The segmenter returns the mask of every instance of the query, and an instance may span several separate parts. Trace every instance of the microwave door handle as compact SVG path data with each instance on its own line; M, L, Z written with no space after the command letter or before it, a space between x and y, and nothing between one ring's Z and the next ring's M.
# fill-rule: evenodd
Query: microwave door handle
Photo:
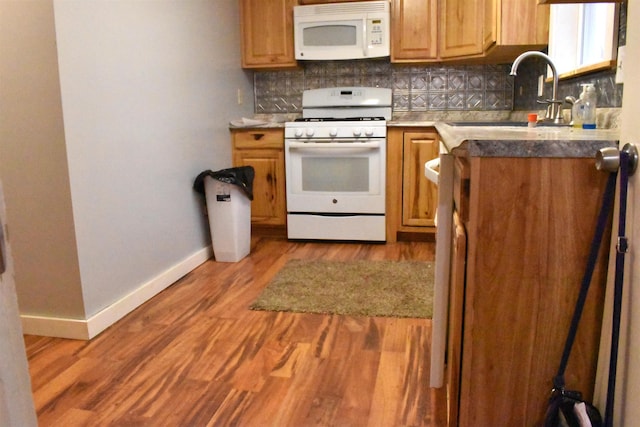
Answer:
M367 29L367 19L363 18L362 32L363 42L363 55L365 58L368 57L368 50Z

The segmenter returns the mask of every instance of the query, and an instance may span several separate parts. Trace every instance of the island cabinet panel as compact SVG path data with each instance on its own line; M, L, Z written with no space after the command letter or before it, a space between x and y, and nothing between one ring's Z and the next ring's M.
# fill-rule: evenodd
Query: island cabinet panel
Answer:
M450 323L454 331L462 331L462 359L457 361L456 344L448 368L459 375L459 383L451 385L459 392L459 426L536 426L542 421L552 384L561 356L586 265L607 177L605 173L596 171L593 159L575 158L502 158L470 157L469 162L469 216L466 222L466 266L462 327L456 324L456 315L460 315L460 301L454 300ZM566 374L567 387L584 392L585 399L591 399L593 394L605 288L610 231L608 231L597 264Z
M232 132L233 146L232 150L233 166L252 166L255 171L253 186L254 199L251 204L251 220L253 225L278 226L284 227L286 223L286 197L284 155L284 138L282 129L263 129L259 130L238 130Z
M466 268L467 242L466 230L457 211L454 211L452 240L451 273L451 286L449 294L449 330L447 342L447 361L448 369L446 370L448 407L448 420L450 426L458 426L458 420L461 364L462 352L462 338L464 315L465 275Z

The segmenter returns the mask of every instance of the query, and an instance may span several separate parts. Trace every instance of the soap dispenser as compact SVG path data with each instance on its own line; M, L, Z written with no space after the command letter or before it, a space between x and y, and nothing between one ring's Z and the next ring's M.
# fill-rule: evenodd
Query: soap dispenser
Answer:
M582 128L583 121L584 117L584 110L583 112L584 104L583 99L584 89L582 94L581 93L579 98L573 103L572 107L572 111L571 118L572 118L571 125L575 128Z
M582 108L583 113L582 120L582 129L596 129L596 112L597 95L594 84L584 84L583 87L583 94L581 94Z

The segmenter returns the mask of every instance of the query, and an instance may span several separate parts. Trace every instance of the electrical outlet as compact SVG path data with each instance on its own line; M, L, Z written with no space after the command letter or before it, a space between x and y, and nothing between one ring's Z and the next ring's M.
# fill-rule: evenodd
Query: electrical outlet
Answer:
M617 63L615 81L618 85L624 82L624 73L625 51L625 46L621 46L618 48L617 59Z

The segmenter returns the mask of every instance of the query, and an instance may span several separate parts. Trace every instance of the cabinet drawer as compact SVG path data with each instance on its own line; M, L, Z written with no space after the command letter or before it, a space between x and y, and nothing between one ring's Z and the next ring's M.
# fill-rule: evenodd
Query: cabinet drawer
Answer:
M261 129L259 130L251 130L233 131L233 140L234 148L239 149L272 148L278 148L282 149L284 145L284 129Z
M466 223L469 218L469 205L470 179L470 170L468 160L463 157L456 157L454 164L454 172L453 193L454 203L459 215L461 221Z

